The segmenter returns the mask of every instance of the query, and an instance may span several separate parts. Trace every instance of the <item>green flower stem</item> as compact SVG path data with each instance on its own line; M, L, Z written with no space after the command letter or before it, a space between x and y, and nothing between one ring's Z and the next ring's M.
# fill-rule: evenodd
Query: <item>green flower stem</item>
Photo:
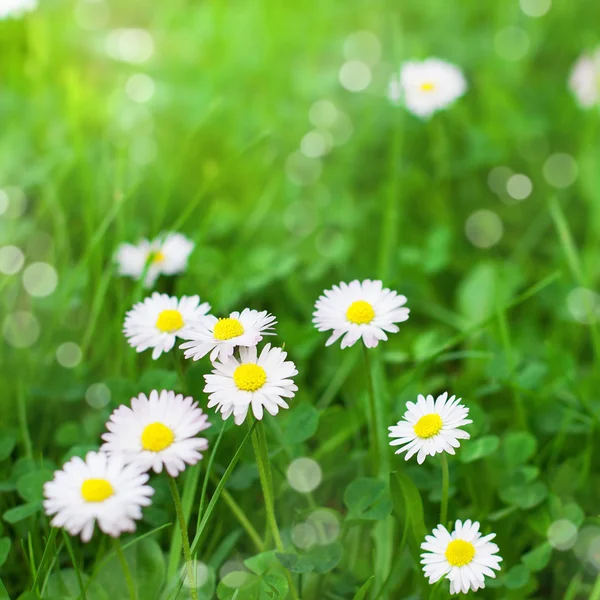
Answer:
M264 498L268 526L278 551L284 553L284 548L275 514L274 505L273 489L271 467L263 424L262 420L258 420L251 436ZM290 572L285 568L286 577L288 581L290 593L294 600L299 600L299 598ZM253 417L249 414L249 422L252 426Z
M178 521L181 533L182 547L186 565L190 592L192 600L197 600L197 592L194 571L186 522L180 495L178 490L176 481L173 477L168 476L169 485L175 506Z
M117 556L122 568L125 578L131 600L137 600L137 595L134 582L124 553L118 538L113 538L113 543Z
M441 501L440 524L446 527L447 523L449 487L449 470L448 461L445 452L441 452L442 481L442 496Z
M362 347L368 386L370 432L371 444L373 455L374 473L378 476L382 455L381 450L385 445L385 441L380 437L384 434L383 425L381 419L380 408L377 403L377 399L374 388L372 372L372 367L369 355L369 351L363 343L359 342Z

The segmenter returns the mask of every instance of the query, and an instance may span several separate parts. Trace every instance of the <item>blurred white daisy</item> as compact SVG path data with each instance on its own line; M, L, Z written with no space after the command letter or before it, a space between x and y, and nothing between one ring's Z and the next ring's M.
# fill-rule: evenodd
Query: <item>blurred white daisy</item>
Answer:
M152 358L156 360L163 353L171 350L180 334L189 322L198 319L207 314L211 307L207 302L201 303L199 296L183 296L179 299L155 292L151 296L136 304L126 314L123 331L130 345L139 353L153 347Z
M224 360L233 354L236 347L241 346L245 347L256 346L262 339L263 335L274 335L273 328L276 323L276 318L265 311L260 312L246 308L241 313L233 312L226 318L218 319L210 314L189 325L182 333L181 337L189 341L179 347L185 350L185 358L192 358L196 361L203 357L210 352L210 361Z
M118 247L115 255L115 259L118 265L119 274L139 280L147 268L144 283L145 287L152 287L160 274L173 275L184 271L187 267L188 258L194 247L194 243L182 234L178 233L167 233L152 241L143 238L137 245L125 243Z
M44 507L47 514L54 516L51 522L52 526L65 528L72 536L81 534L81 538L85 543L91 539L96 521L103 532L113 537L117 537L123 532L135 532L135 521L142 517L141 507L150 505L154 489L146 484L149 478L147 474L141 472L137 466L125 463L122 455L109 456L102 452L89 452L84 460L79 457L75 457L68 461L61 470L54 473L54 479L44 484Z
M204 376L206 381L204 392L209 394L208 408L216 407L225 420L233 414L236 425L241 425L245 419L251 405L254 416L262 420L264 407L271 415L276 415L280 408L290 408L284 398L292 398L298 389L291 378L298 374L294 362L286 361L287 353L278 348L271 348L270 344L266 344L258 357L256 346L239 348L240 360L233 356L221 361L214 362L212 373Z
M466 80L461 70L456 66L436 58L430 58L423 61L407 61L401 65L399 77L395 74L391 76L388 92L389 98L395 105L402 100L407 109L412 113L421 118L429 117L438 110L445 108L466 92L467 86Z
M572 69L569 80L569 86L576 97L581 107L589 108L600 103L600 48L598 48L591 54L584 54L577 60Z
M403 306L406 302L406 297L383 287L381 281L365 280L361 282L355 280L348 284L343 282L324 293L316 302L313 322L319 331L334 330L326 343L327 347L343 336L340 347L345 348L353 345L361 338L367 348L376 347L380 340L388 340L386 332L395 333L399 331L399 327L394 324L405 321L409 318L409 309Z
M458 428L473 422L467 418L469 409L460 404L460 400L453 396L449 398L446 391L435 400L431 394L426 397L419 395L417 403L410 402L406 405L408 409L401 420L394 426L389 427L389 437L394 438L390 443L391 446L401 445L396 454L406 452L406 461L417 453L417 463L422 464L428 455L433 456L444 451L455 455L455 448L460 446L459 439L470 439L470 434Z
M143 471L151 469L158 473L162 472L164 466L169 475L175 477L189 465L193 465L203 458L201 452L207 450L209 444L205 438L196 437L198 433L210 427L206 416L193 399L171 391L163 390L159 393L154 389L147 398L143 393L131 400L131 408L123 404L113 412L106 425L109 432L102 435L104 441L101 450L111 454L121 454L129 462L137 466Z
M494 570L500 570L501 557L497 555L499 547L490 541L495 538L495 533L482 537L479 532L480 523L468 520L463 523L459 519L455 525L454 531L450 534L442 524L433 530L433 535L426 536L426 540L420 547L427 552L421 554L424 573L429 579L429 583L433 584L445 576L450 582L450 594L467 593L471 590L476 591L485 587L485 576L495 578Z
M0 19L3 19L13 17L21 17L26 13L34 10L37 8L38 4L37 0L0 0Z

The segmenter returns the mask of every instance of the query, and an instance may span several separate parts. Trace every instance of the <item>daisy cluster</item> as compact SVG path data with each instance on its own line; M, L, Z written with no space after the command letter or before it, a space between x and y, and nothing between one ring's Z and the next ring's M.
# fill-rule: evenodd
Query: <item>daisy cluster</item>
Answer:
M141 394L115 409L107 423L100 452L90 452L85 459L72 458L45 488L45 509L53 516L52 525L64 527L73 535L80 534L84 542L91 538L95 524L112 537L134 529L143 507L150 504L153 490L148 484L148 471L176 477L188 466L198 462L208 447L207 440L197 435L211 425L193 398L165 390L147 395ZM176 297L155 292L136 304L125 315L123 331L129 345L139 353L149 351L153 360L179 346L185 359L196 361L208 357L213 370L204 376L208 408L214 408L224 420L232 417L237 426L248 418L263 419L266 410L271 416L288 407L298 388L293 379L299 372L284 350L269 343L261 344L264 338L275 335L276 317L265 310L245 308L219 316L210 314L211 306L197 295ZM328 332L327 347L339 341L342 350L361 342L366 351L389 339L410 316L406 298L375 280L354 281L342 282L325 291L316 302L312 321L319 332ZM481 536L478 522L457 521L451 533L442 522L423 543L422 565L431 584L443 577L449 578L451 594L484 588L484 576L494 577L501 561L491 535ZM389 428L390 444L408 460L415 455L419 464L440 453L454 454L469 434L462 428L470 424L469 409L455 396L444 393L436 397L419 395L415 404L408 401L403 419ZM145 240L137 246L122 245L116 253L120 271L152 286L159 275L184 271L193 243L180 234L169 233L152 242ZM433 64L431 73L438 73L439 65Z

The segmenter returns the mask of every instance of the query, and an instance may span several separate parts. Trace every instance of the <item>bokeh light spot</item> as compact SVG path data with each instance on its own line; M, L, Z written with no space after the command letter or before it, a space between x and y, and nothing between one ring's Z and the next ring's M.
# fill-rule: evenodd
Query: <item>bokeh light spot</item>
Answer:
M288 178L294 183L301 186L308 185L317 181L321 173L321 164L319 159L315 158L310 158L299 152L295 152L290 155L286 161L285 168Z
M65 342L58 347L56 351L56 358L58 363L65 368L74 368L81 362L82 356L82 352L79 346L72 342Z
M335 122L338 112L334 104L328 100L319 100L312 105L309 111L309 121L316 127L320 127L327 128L332 126Z
M577 538L577 526L570 521L565 519L561 519L552 523L547 531L548 543L557 550L569 550L575 545Z
M359 60L364 62L371 66L375 64L379 61L381 54L381 44L375 33L368 31L358 31L348 36L344 42L344 56L348 61L353 60Z
M339 80L342 86L349 91L354 92L359 92L364 90L369 86L372 77L370 67L365 63L358 60L350 60L343 64L339 74Z
M58 276L56 271L52 265L42 262L37 262L29 265L25 270L23 274L23 284L26 290L31 296L38 297L45 297L53 293L57 286L58 280Z
M148 31L141 29L119 29L109 33L106 40L106 49L108 54L115 59L135 64L140 64L149 60L154 53L154 40L152 36Z
M153 79L145 73L138 73L130 76L125 87L126 92L130 99L141 104L149 101L153 96L155 92L155 84Z
M321 508L312 512L306 521L313 525L317 534L317 539L318 543L324 545L332 543L338 539L340 532L340 524L341 520L340 515L331 509Z
M516 200L523 200L529 197L532 192L533 186L530 178L523 174L515 174L510 176L506 184L506 189L510 197Z
M102 408L109 404L111 397L110 389L103 383L95 383L89 386L85 394L85 398L88 405L93 408L98 409Z
M543 174L548 183L553 186L561 189L566 188L573 184L577 178L578 174L578 169L576 161L569 154L563 153L557 153L550 156L545 162L543 168Z
M530 44L529 37L525 30L518 27L511 26L501 30L497 33L494 39L494 43L496 52L501 58L512 61L517 61L521 59L527 54Z
M317 540L317 533L313 525L307 522L305 523L301 523L294 526L291 531L291 538L294 545L300 548L305 549L309 548L315 544Z
M499 242L503 234L503 227L502 222L496 213L489 210L484 209L472 213L468 218L465 225L465 233L470 242L475 246L479 248L490 248Z
M593 291L582 287L577 287L570 291L566 300L568 310L574 320L584 324L592 324L598 322L600 314L600 295Z
M551 0L520 0L519 4L521 9L524 14L530 17L539 17L543 16L549 12L552 3Z
M8 315L5 319L3 325L3 335L8 344L16 348L24 348L32 346L39 338L40 330L40 326L36 317L31 313L24 311L20 311Z
M292 461L287 470L287 480L291 487L297 491L303 493L307 493L311 492L317 488L321 482L322 478L322 472L318 463L310 458L299 458Z
M17 246L8 245L0 248L0 272L6 275L11 275L20 271L24 264L25 260L24 254Z

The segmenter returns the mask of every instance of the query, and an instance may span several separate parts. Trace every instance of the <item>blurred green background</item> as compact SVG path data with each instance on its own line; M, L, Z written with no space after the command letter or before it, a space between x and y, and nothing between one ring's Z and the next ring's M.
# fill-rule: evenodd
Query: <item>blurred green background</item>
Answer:
M69 456L97 448L105 420L115 406L152 387L179 388L172 356L135 355L121 334L124 313L146 293L135 282L117 277L112 258L118 244L177 230L196 241L188 271L179 278L160 278L155 289L179 295L199 293L219 315L245 306L272 311L278 318L278 339L298 366L298 393L290 411L267 422L276 480L278 517L286 537L321 506L341 525L329 541L341 544L343 553L330 573L303 575L304 598L350 598L372 574L386 598L428 598L429 590L407 551L396 557L402 534L382 496L372 499L382 509L357 520L345 490L358 477L369 476L368 441L363 414L365 382L358 349L324 348L325 336L312 329L311 312L319 293L342 280L377 278L407 296L412 318L374 353L377 386L390 425L401 418L406 400L450 389L472 409L471 438L451 461L451 517L480 519L484 532L496 531L504 568L480 598L600 599L599 463L595 441L599 419L600 297L594 292L600 273L600 112L580 109L566 85L573 62L599 42L600 7L596 1L371 1L279 3L264 0L140 2L42 0L40 9L21 19L0 21L0 298L3 330L0 459L0 575L12 599L31 587L49 526L40 511L41 483ZM464 70L470 90L450 108L423 122L386 99L388 79L404 60L433 56L455 63ZM212 598L219 581L257 551L221 501L199 557L207 566L205 597ZM227 489L261 533L265 519L253 458L249 447ZM407 463L389 451L389 464L411 477L422 495L428 529L438 524L439 462ZM168 528L146 539L141 564L154 577L141 598L158 598L173 576L166 558L172 536ZM285 475L292 458L310 457L322 467L322 482L308 497L294 489ZM78 598L69 556L63 543L46 587L47 597ZM173 520L165 481L156 477L157 496L139 529L143 533ZM245 432L230 426L214 463L221 474ZM104 546L98 534L90 546L73 541L77 560L87 574ZM203 363L186 364L186 387L204 406ZM101 587L87 598L119 597L119 574L100 572Z

